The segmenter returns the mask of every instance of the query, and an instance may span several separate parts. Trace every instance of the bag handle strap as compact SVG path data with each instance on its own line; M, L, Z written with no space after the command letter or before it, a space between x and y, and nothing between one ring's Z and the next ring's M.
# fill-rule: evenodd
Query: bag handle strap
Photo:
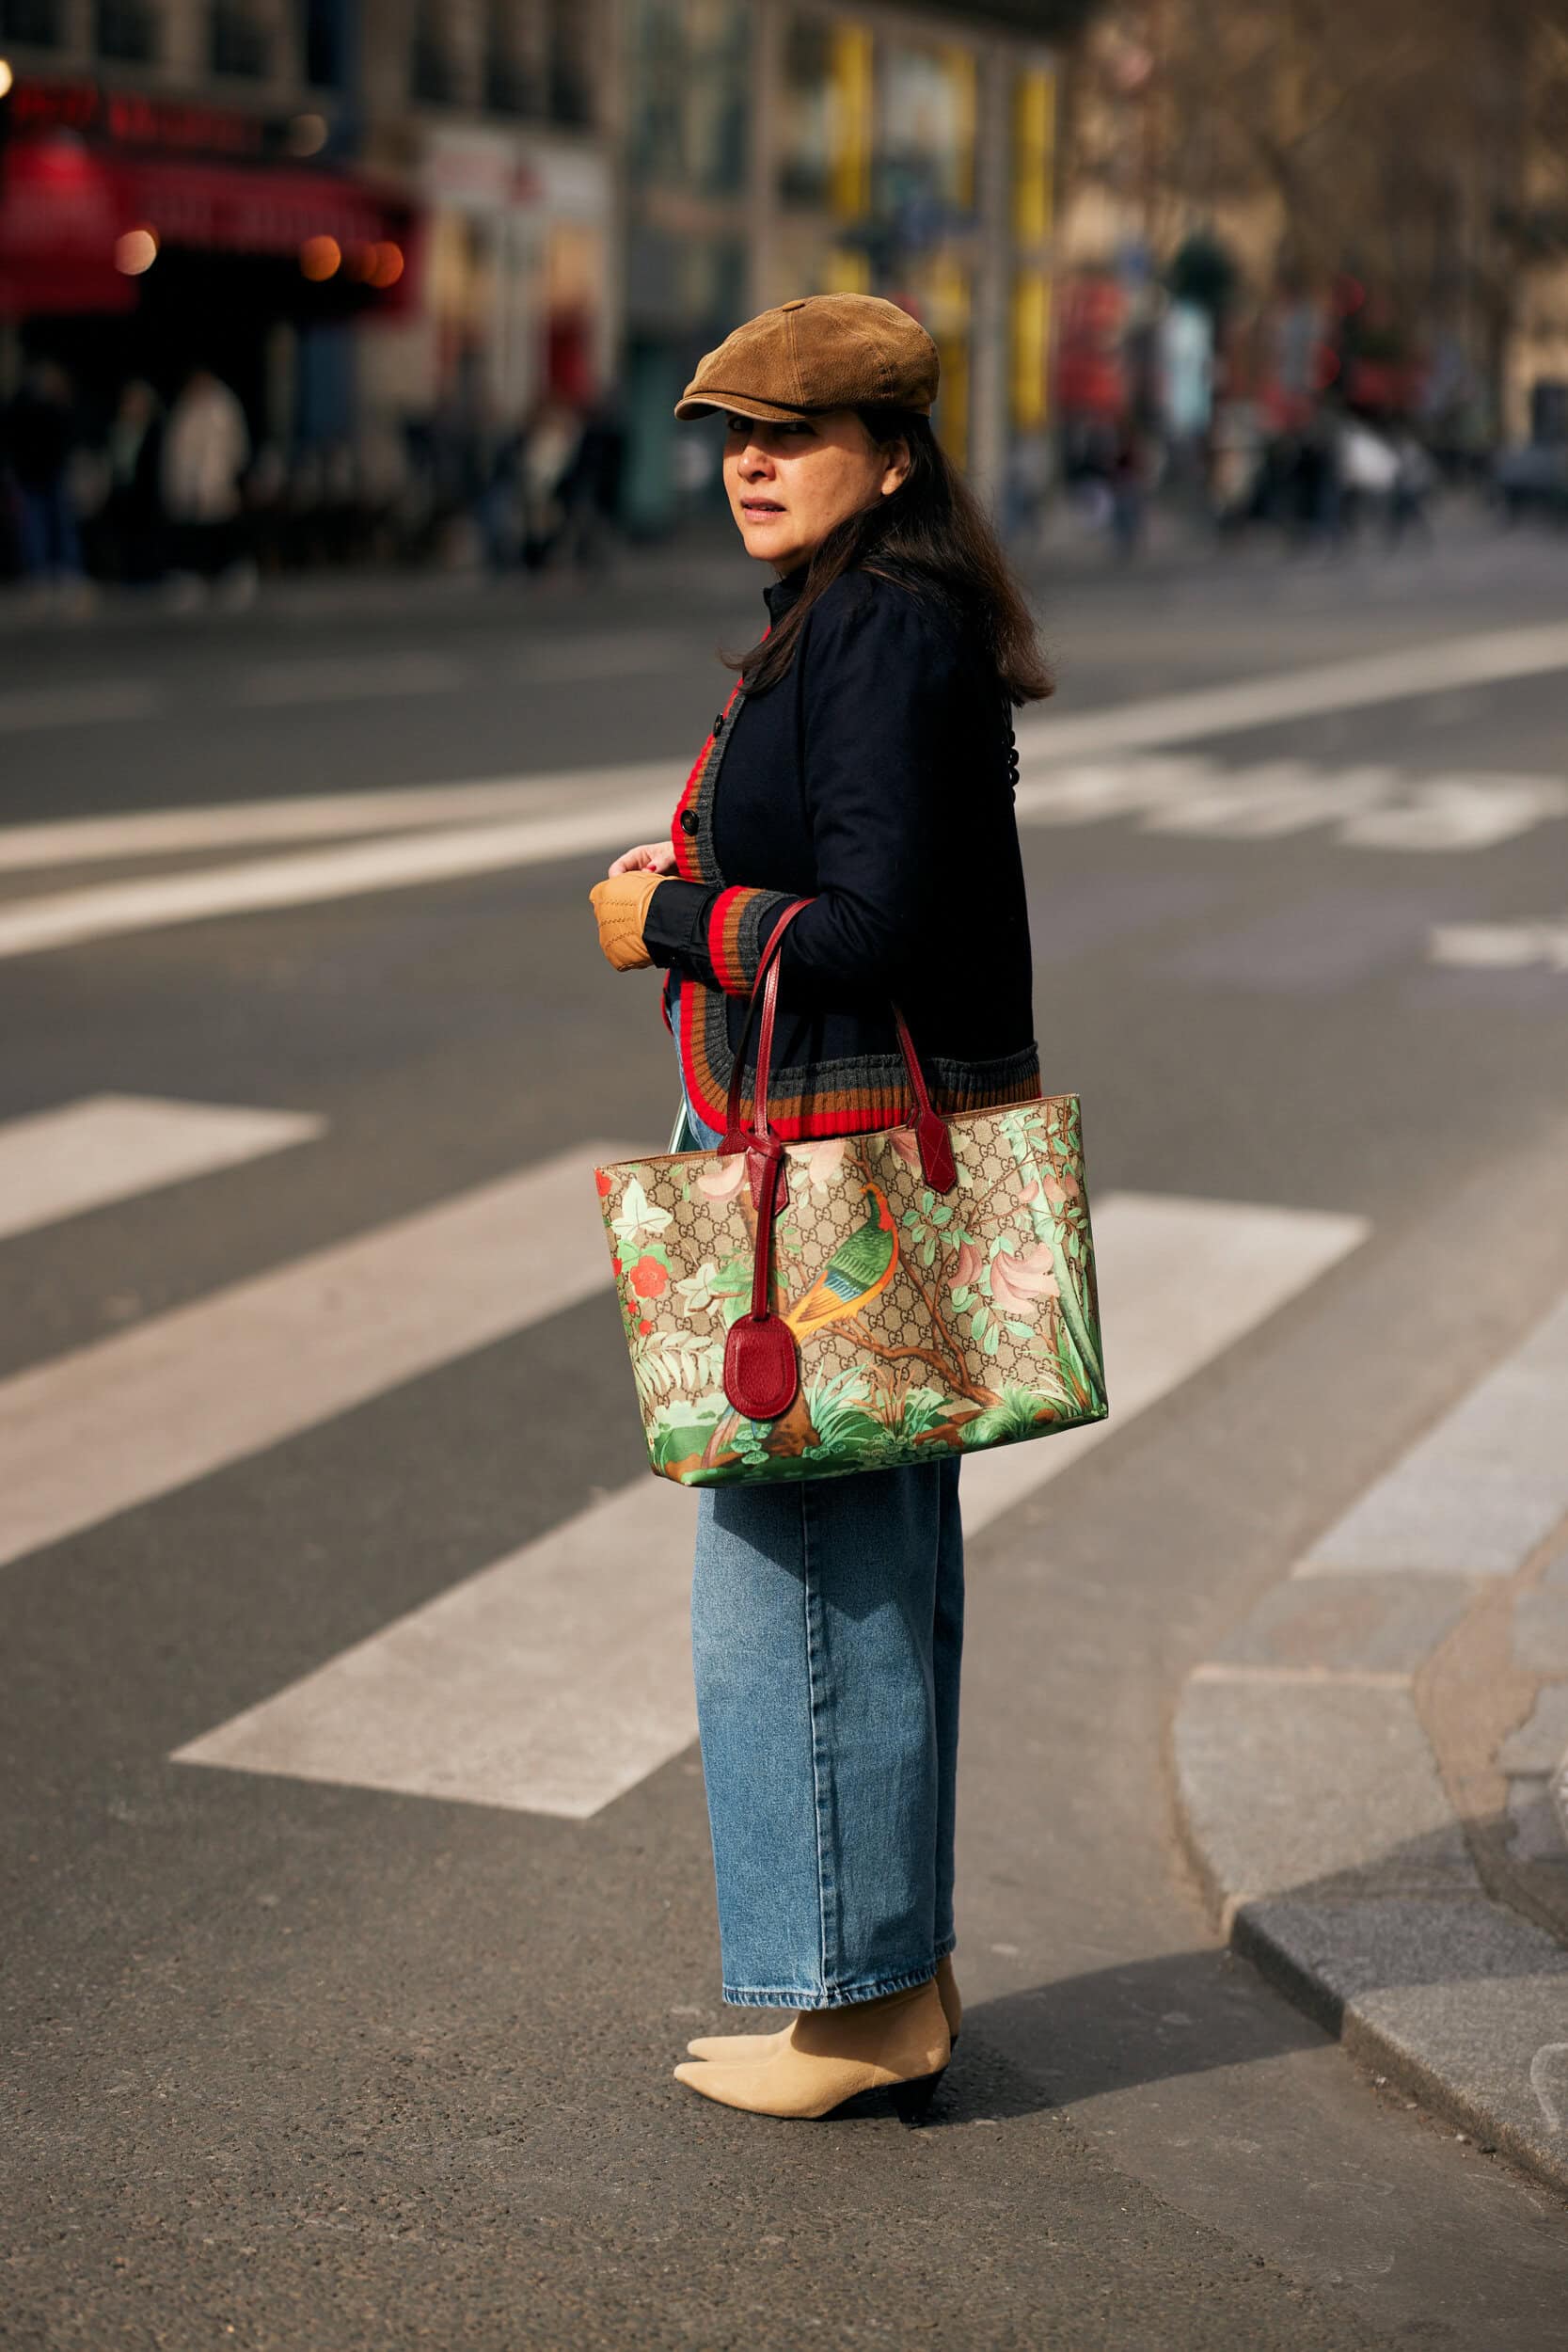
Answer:
M726 1109L726 1130L718 1151L723 1155L774 1142L768 1095L776 1017L782 945L788 927L811 901L798 898L783 911L761 951L747 1016L734 1059ZM947 1192L957 1184L957 1173L947 1123L932 1103L914 1042L901 1010L895 1002L891 1009L915 1108L912 1123L926 1181L935 1191ZM755 1068L752 1118L749 1128L742 1116L746 1046L760 1006L761 1020Z

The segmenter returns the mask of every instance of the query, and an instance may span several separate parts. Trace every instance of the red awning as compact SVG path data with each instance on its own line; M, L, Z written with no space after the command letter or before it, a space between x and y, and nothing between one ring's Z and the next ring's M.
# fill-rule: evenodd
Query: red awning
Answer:
M406 215L394 219L377 196L357 183L286 165L257 167L166 159L115 159L109 166L123 227L149 225L162 243L240 253L291 257L312 236L330 236L341 246L400 241Z
M406 256L414 227L409 209L396 197L359 181L285 164L245 166L184 159L102 153L69 134L15 144L6 159L0 187L0 310L128 310L135 302L135 282L115 268L115 243L127 230L148 227L164 246L277 258L292 258L310 237L331 237L342 249L394 244ZM376 308L401 309L408 294L407 276L376 298Z
M135 304L135 285L115 268L114 245L123 227L112 183L103 163L77 137L64 135L14 145L5 158L0 182L0 312L17 316L44 311L126 310Z

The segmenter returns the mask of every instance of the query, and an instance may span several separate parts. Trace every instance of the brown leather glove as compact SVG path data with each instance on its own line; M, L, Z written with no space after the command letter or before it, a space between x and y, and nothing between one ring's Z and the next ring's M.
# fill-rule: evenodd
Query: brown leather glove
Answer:
M600 948L614 970L625 971L650 966L652 960L643 943L643 930L649 901L664 877L642 870L623 873L597 883L589 894L598 925Z

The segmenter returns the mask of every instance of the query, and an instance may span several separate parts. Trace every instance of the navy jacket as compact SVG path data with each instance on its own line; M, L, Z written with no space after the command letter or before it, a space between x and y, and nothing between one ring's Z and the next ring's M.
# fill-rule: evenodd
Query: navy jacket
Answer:
M1009 704L983 650L938 602L884 578L853 570L836 580L811 611L789 673L766 693L736 688L694 766L673 821L679 873L654 891L644 935L654 961L678 971L681 1057L689 1093L701 1118L722 1126L724 1097L761 950L781 910L797 897L812 900L785 935L771 1100L780 1130L791 1138L896 1124L909 1102L889 1005L901 1005L937 1100L953 1110L1029 1099L1038 1091L1026 903L1013 805L1016 767ZM774 625L801 593L804 567L764 591Z

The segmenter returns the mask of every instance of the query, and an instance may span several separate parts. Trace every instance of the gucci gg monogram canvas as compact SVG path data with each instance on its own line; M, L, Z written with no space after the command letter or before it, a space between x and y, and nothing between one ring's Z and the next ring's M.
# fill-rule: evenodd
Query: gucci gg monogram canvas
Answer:
M667 1154L597 1169L596 1178L653 1470L682 1485L711 1486L836 1475L1012 1443L1103 1419L1107 1415L1078 1099L1063 1096L948 1117L958 1183L944 1196L925 1184L914 1132L904 1127L787 1148L788 1202L773 1229L773 1302L799 1346L801 1380L794 1403L773 1422L752 1422L732 1408L721 1386L725 1331L750 1306L756 1223L741 1155Z

